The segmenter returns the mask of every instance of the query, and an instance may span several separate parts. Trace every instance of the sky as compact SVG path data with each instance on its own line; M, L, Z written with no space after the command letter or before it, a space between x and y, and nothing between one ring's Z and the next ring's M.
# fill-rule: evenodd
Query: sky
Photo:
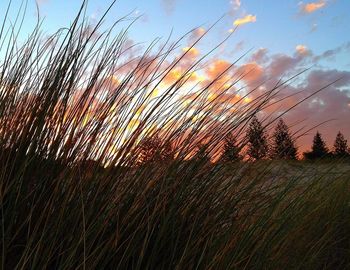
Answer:
M313 0L309 1L279 0L202 0L191 1L181 0L118 0L105 21L106 26L127 13L132 18L140 17L130 29L128 38L135 43L148 44L158 37L166 39L172 31L172 38L176 39L192 29L197 28L193 35L199 35L219 19L219 21L196 47L192 55L193 59L200 57L234 31L231 37L211 55L209 66L217 72L247 52L247 55L236 65L237 70L252 71L244 80L248 88L266 81L261 90L270 88L277 79L290 77L306 68L311 69L299 77L295 82L284 89L286 95L300 92L293 101L296 102L333 81L341 79L315 96L307 100L284 116L287 123L291 125L298 123L295 128L315 126L324 121L333 120L317 127L331 148L338 129L350 140L350 0ZM52 33L60 27L70 25L81 4L81 0L37 0L40 16L44 18L43 29L48 34ZM87 16L93 25L108 7L111 1L89 0ZM34 26L37 12L35 2L28 0L28 8L21 38ZM310 146L315 129L297 141L304 151ZM0 4L0 17L4 16L8 0L2 0ZM12 12L19 8L22 0L13 0ZM190 45L190 37L185 42L184 46ZM209 71L204 71L207 77L212 76ZM9 16L14 17L15 12ZM280 108L270 108L276 110Z

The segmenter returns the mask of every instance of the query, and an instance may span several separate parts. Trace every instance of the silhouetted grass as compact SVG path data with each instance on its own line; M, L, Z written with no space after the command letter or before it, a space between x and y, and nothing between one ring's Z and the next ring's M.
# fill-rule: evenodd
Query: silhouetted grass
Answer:
M249 121L256 113L265 108L286 82L279 83L275 88L257 96L249 103L244 102L245 94L234 103L224 96L246 74L238 74L230 87L224 87L221 78L232 66L206 85L198 85L195 98L186 104L177 96L192 93L185 87L191 73L199 68L205 58L188 66L180 78L162 88L158 95L153 94L172 70L186 57L187 51L173 60L172 55L181 43L182 39L173 43L169 40L159 47L156 41L141 54L128 58L128 53L127 30L116 33L119 21L110 29L102 30L102 18L93 29L84 17L85 3L70 28L58 30L51 38L45 38L40 31L40 22L23 44L16 40L15 25L9 26L7 17L0 33L1 53L0 74L1 262L2 269L285 269L343 269L349 267L350 249L350 214L349 171L317 171L318 166L297 163L274 162L222 164L212 164L207 156L218 152L227 133L232 133L239 138ZM161 137L154 159L139 162L144 140ZM214 84L221 102L207 98ZM225 118L220 117L219 111L230 116ZM171 153L164 158L164 149Z

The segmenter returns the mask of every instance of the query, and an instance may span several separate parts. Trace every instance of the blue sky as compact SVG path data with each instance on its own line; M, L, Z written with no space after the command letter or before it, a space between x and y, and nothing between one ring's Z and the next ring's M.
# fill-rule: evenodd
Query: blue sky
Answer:
M199 1L173 0L119 0L108 16L107 24L113 20L131 12L135 15L144 15L129 32L134 40L149 42L157 36L166 37L173 28L175 38L196 26L208 26L222 16L225 16L207 39L215 41L213 42L208 41L208 46L224 37L229 29L233 27L233 21L249 14L256 16L256 22L242 25L229 42L228 49L234 49L236 43L243 43L243 49L266 47L272 52L292 53L298 44L303 44L316 53L321 53L349 42L350 24L350 0L307 1L303 2L292 0L271 0L267 1L257 0L245 0L237 1L240 5L234 4L235 0L203 0ZM45 18L45 27L49 33L60 26L65 26L71 22L81 3L81 0L39 0L38 3L40 8L41 16ZM88 14L92 18L96 18L102 14L111 1L90 0ZM315 2L326 3L321 8L309 13L301 12L303 5ZM35 10L34 0L28 0L28 17L25 25L29 27L33 21ZM328 63L339 68L349 68L350 63L345 61L345 57L338 57L337 62ZM1 15L2 16L8 1L4 0L0 4ZM22 0L13 0L13 12L18 8Z
M147 44L157 37L166 38L173 30L173 40L195 27L206 29L223 15L223 18L196 48L202 54L225 38L238 21L243 19L248 23L240 24L229 40L212 55L214 67L224 66L216 63L231 63L250 48L252 52L241 62L242 66L236 68L255 67L258 72L246 83L254 84L257 79L278 78L286 74L294 74L306 67L313 67L311 71L300 79L297 84L287 89L287 93L302 90L306 95L311 91L321 87L328 82L343 77L342 82L327 89L317 99L306 102L288 115L289 121L294 122L303 117L308 118L308 124L314 125L330 118L338 119L320 130L329 141L333 139L336 130L342 130L350 140L350 126L347 121L350 117L350 33L350 1L346 0L224 0L203 0L199 1L173 0L118 0L106 19L105 26L111 25L116 19L129 13L131 18L143 15L130 30L130 39L136 42L143 42ZM44 19L43 30L48 34L52 33L60 27L67 26L71 23L82 2L78 0L37 0L41 15ZM86 16L94 23L108 7L111 1L90 0ZM36 11L35 0L28 0L28 8L21 38L25 38L35 23ZM13 0L10 18L14 18L22 0ZM8 0L1 0L0 5L0 17L4 16Z

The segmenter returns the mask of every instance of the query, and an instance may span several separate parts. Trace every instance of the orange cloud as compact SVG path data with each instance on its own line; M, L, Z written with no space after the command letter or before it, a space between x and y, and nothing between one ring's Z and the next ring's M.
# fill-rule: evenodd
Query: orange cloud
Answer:
M230 88L226 86L231 83L230 82L232 77L230 73L230 68L232 64L229 62L225 60L215 60L204 70L205 74L206 80L202 80L202 87L206 87L210 85L210 91L216 93L224 90Z
M256 16L251 15L249 14L242 18L238 19L234 21L233 25L236 26L242 25L248 23L256 22Z
M196 58L199 54L199 50L197 48L193 47L186 47L182 49L182 51L187 54L185 55L191 58Z
M179 68L175 68L171 70L166 76L163 80L162 82L166 84L170 84L174 83L180 79L182 74L181 75L181 70Z
M263 74L263 70L262 67L255 62L251 62L243 65L239 67L237 71L240 73L241 73L245 76L241 79L243 80L247 83L250 83L260 79Z
M195 72L188 72L185 74L183 70L180 68L174 68L169 72L163 80L162 82L165 84L172 84L180 80L186 80L186 82L191 82L200 81L204 79Z
M301 9L303 13L312 13L319 9L323 8L326 4L327 3L323 0L321 0L317 2L313 2L305 4L302 5Z
M296 47L296 51L299 55L303 55L304 56L309 54L309 52L308 48L304 45L297 45Z
M205 70L206 75L210 78L208 79L214 79L216 78L231 66L231 63L225 60L214 60L212 64Z

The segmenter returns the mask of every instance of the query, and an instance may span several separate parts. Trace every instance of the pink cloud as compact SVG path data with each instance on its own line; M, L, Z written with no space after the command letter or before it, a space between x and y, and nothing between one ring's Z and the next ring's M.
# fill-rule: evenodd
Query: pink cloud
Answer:
M307 130L328 120L333 120L318 127L317 128L323 135L331 149L336 135L339 129L346 137L350 139L350 127L349 123L350 115L350 71L319 69L315 69L298 77L295 81L282 86L270 104L279 100L281 101L268 107L263 110L264 118L270 115L272 119L284 112L304 99L307 99L288 112L283 117L287 123L296 124L291 131L296 131L304 127L298 135ZM350 44L345 44L334 49L326 51L318 55L316 55L304 45L297 46L294 55L280 54L269 55L266 49L260 49L253 53L249 59L249 63L254 61L261 68L262 72L257 74L258 76L251 78L246 78L253 80L257 78L267 81L249 96L253 99L273 88L280 79L285 80L289 78L313 64L317 60L326 59L346 50L350 48ZM310 148L316 129L312 129L307 135L298 138L297 142L300 147L300 152L306 151ZM253 90L256 85L249 86L250 80L246 80L248 87L248 91ZM328 85L329 86L316 94L312 95L318 90Z
M252 83L258 80L262 77L263 73L263 68L255 62L249 62L251 63L244 64L239 67L238 67L237 71L238 73L243 75L244 77L241 79L248 84Z
M266 48L260 48L252 54L250 60L251 62L264 63L267 61L267 57L268 49Z

